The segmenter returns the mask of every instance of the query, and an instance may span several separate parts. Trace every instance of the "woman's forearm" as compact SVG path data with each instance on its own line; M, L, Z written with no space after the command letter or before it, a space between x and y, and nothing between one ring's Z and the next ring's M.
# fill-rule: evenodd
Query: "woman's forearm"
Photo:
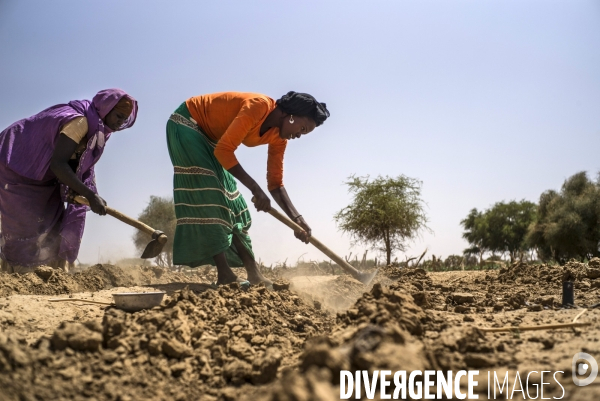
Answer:
M304 230L302 231L295 232L295 236L302 241L306 243L309 243L312 231L308 225L305 220L298 212L292 203L286 190L284 187L282 187L269 191L277 203L288 216L297 224Z
M242 164L237 164L228 170L233 176L245 186L254 194L256 190L261 190L260 186L256 182L250 175L248 175L241 165Z
M281 187L270 191L273 198L276 202L281 208L289 217L293 219L299 216L300 214L296 209L292 203L286 190L285 187Z
M82 182L72 170L68 163L52 160L50 167L51 171L55 174L59 181L68 187L75 192L89 199L94 195L94 192Z
M268 197L254 179L248 175L239 163L228 170L233 176L248 188L252 192L254 204L257 210L267 212L271 209L270 202Z
M59 181L70 188L72 190L89 199L94 195L94 192L83 183L72 170L68 163L78 144L64 134L60 133L59 137L51 159L50 166L51 171L55 174Z

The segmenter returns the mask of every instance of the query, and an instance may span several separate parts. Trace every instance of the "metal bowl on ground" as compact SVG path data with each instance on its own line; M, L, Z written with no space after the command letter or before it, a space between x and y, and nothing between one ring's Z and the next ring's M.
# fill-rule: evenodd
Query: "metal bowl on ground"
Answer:
M139 311L145 309L150 309L156 306L160 305L165 294L164 292L147 292L145 293L116 293L112 294L116 307L125 311L132 312Z

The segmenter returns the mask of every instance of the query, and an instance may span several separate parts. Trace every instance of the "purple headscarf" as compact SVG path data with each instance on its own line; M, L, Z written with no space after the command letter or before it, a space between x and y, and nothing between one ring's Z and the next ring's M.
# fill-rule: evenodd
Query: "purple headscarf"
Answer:
M80 158L79 165L76 173L79 179L95 193L97 193L95 178L94 166L103 153L105 144L112 132L109 127L105 126L103 120L122 97L127 96L133 102L133 111L120 130L131 127L135 122L137 115L137 101L120 89L107 89L99 92L93 99L90 106L88 101L72 101L68 104L74 109L85 115L88 121L88 127L87 146ZM61 232L62 241L59 252L59 258L73 262L76 258L78 253L85 224L85 216L90 207L73 203L69 203L63 218ZM61 185L63 200L67 200L68 187Z
M109 128L105 126L103 120L122 97L127 97L132 100L133 110L128 119L119 130L129 128L134 124L137 114L137 102L123 91L119 89L109 89L98 92L92 101L78 100L53 106L31 117L17 121L0 133L0 162L18 174L34 180L41 180L55 177L49 170L50 163L59 134L61 128L76 117L85 116L88 122L88 133L86 137L88 144L87 153L91 150L95 157L91 158L92 164L88 155L86 165L80 167L83 173L96 163L102 152L106 141L112 132ZM94 144L89 142L95 138Z
M81 181L96 193L94 166L103 153L105 144L112 132L102 121L122 97L126 97L132 101L133 111L120 130L131 127L136 120L138 107L136 100L120 89L107 89L97 93L92 100L77 100L53 106L33 116L16 122L0 133L0 163L19 175L28 179L43 182L57 178L49 168L52 156L62 127L76 117L85 116L88 123L88 132L84 140L88 144L80 159L76 174ZM69 204L61 220L60 234L62 238L59 254L60 258L73 262L77 256L85 222L86 206ZM61 184L61 193L65 202L68 188Z

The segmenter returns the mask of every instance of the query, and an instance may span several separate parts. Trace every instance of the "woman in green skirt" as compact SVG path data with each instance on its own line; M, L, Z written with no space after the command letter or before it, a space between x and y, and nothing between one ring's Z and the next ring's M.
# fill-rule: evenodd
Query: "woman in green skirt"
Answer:
M272 283L262 276L257 267L248 232L252 221L246 202L237 189L236 179L252 191L257 211L269 211L271 207L269 198L253 178L248 175L235 157L235 151L240 144L248 146L268 145L267 179L268 189L274 200L289 217L305 230L295 233L296 237L307 244L312 230L292 203L283 185L283 157L288 140L299 138L309 133L324 122L330 116L326 106L308 94L291 92L276 101L262 94L233 92L222 92L190 98L175 110L167 124L167 140L169 152L174 168L174 196L177 224L174 241L174 264L195 267L208 264L216 265L218 273L218 285L237 281L248 284L236 276L231 267L246 267L248 283L255 284L262 282L268 286Z

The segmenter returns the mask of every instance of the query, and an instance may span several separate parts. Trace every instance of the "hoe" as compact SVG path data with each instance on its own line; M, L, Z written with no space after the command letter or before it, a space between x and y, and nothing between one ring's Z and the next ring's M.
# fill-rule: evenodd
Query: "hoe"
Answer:
M377 273L378 269L373 272L361 272L356 269L332 251L326 246L313 236L310 236L309 242L331 259L337 263L344 271L362 283L368 286ZM303 231L302 227L297 224L285 216L275 209L273 207L267 212L278 220L290 228L295 231ZM255 200L253 197L252 199L253 203Z
M147 225L124 214L110 207L106 207L107 214L108 214L125 223L141 231L151 235L152 239L147 245L140 258L147 259L157 257L161 252L167 240L167 236L162 231L156 230ZM87 205L89 206L89 202L85 197L79 196L75 196L74 201L80 204Z

